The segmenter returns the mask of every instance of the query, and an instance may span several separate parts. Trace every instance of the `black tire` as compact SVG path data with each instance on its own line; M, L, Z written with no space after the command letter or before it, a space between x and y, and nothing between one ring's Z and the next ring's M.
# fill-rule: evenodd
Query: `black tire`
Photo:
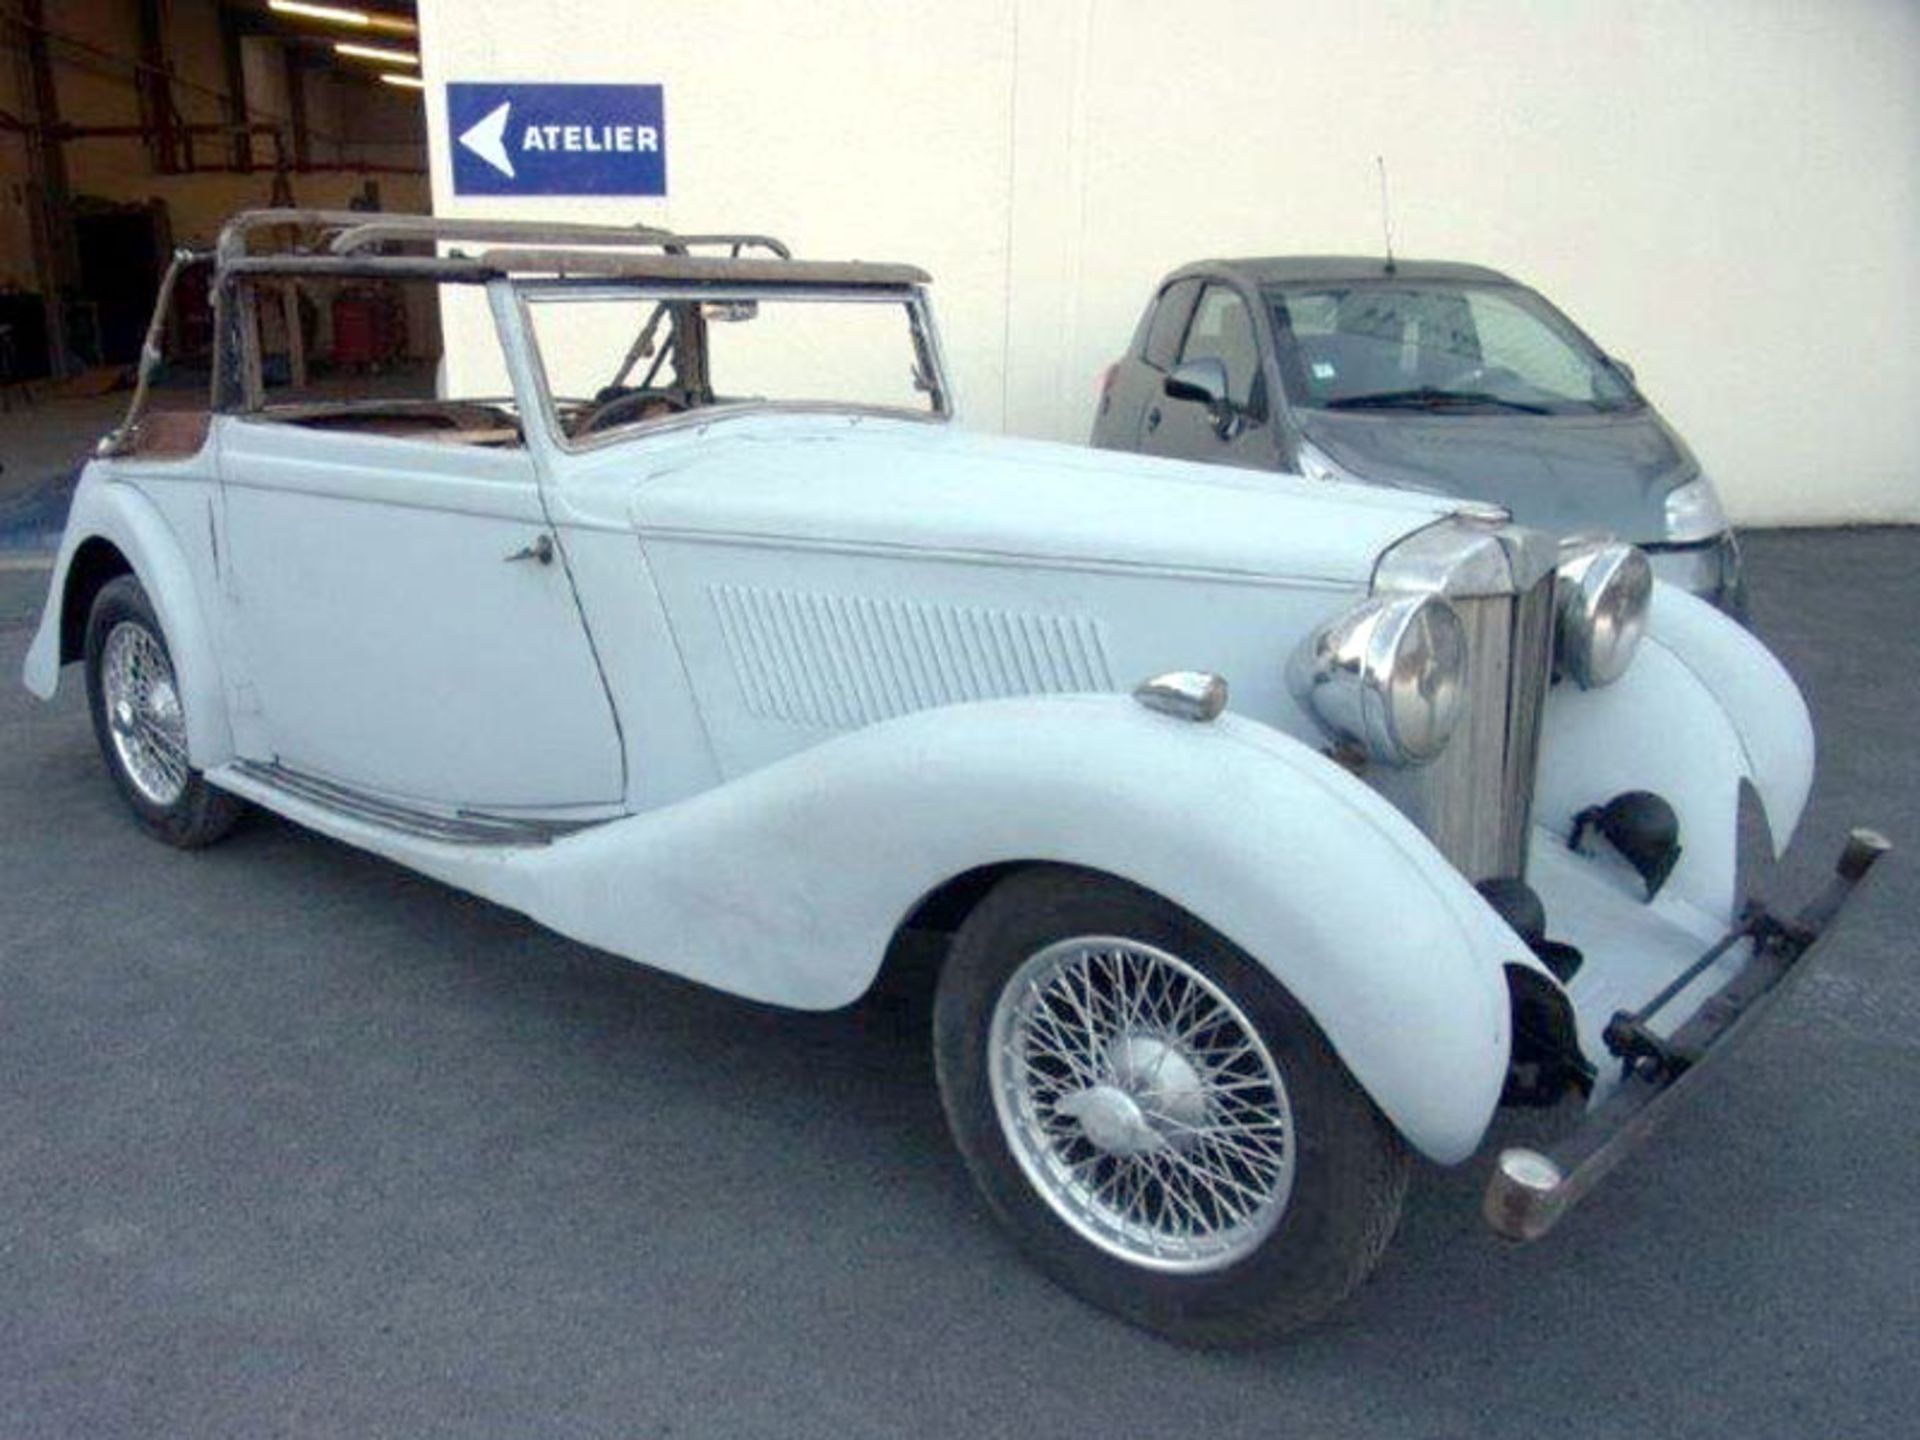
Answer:
M90 611L85 632L84 663L90 713L96 739L112 780L140 824L158 838L178 848L195 849L214 843L230 830L246 808L241 800L208 784L201 772L187 767L178 796L163 804L144 791L117 747L108 708L103 665L110 635L124 625L144 629L167 668L168 681L172 680L172 660L160 622L141 584L129 573L115 578L99 589Z
M1395 1131L1356 1084L1310 1017L1271 975L1231 943L1156 895L1101 874L1047 866L1017 873L989 892L959 930L942 973L935 1004L936 1065L942 1100L959 1149L988 1203L1029 1258L1067 1289L1107 1311L1178 1342L1204 1346L1240 1346L1276 1337L1320 1319L1368 1277L1396 1228L1408 1178L1409 1154ZM1178 958L1226 995L1255 1028L1283 1081L1292 1119L1293 1177L1278 1219L1255 1246L1218 1268L1167 1274L1103 1248L1068 1225L1023 1169L996 1112L988 1071L994 1011L1004 988L1027 961L1055 943L1084 935L1133 940Z

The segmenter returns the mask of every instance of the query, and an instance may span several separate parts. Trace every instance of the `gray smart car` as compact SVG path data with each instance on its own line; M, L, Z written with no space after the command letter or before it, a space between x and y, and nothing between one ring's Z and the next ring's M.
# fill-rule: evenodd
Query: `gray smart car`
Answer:
M1628 366L1609 356L1543 297L1497 271L1465 264L1349 257L1284 257L1199 262L1174 272L1159 285L1125 356L1107 372L1091 436L1098 447L1422 490L1494 502L1522 523L1566 535L1607 534L1645 548L1659 576L1744 617L1745 595L1739 552L1715 491L1684 442L1636 389Z

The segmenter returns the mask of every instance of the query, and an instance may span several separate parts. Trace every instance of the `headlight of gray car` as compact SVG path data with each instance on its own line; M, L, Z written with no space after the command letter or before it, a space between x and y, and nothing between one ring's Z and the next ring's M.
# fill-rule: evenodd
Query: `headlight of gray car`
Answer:
M1716 490L1706 476L1699 476L1670 491L1665 500L1665 537L1669 543L1690 543L1708 540L1723 534L1728 528L1728 523Z
M1559 564L1556 585L1557 604L1555 654L1558 669L1585 690L1611 684L1626 672L1645 632L1652 591L1652 571L1646 556L1634 547L1621 544L1600 544L1573 549Z
M1466 696L1467 645L1463 624L1451 604L1436 595L1372 597L1311 634L1292 658L1289 677L1294 692L1334 737L1360 745L1373 758L1398 766L1432 760L1444 749L1463 712Z

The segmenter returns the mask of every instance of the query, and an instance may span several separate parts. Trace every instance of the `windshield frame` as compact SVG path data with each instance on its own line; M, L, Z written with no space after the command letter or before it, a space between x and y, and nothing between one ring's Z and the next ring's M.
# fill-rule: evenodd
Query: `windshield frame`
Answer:
M1514 418L1523 414L1516 406L1465 402L1454 405L1346 405L1309 400L1302 356L1285 305L1294 296L1335 294L1364 290L1393 290L1454 295L1464 300L1473 293L1496 295L1509 301L1621 392L1618 403L1570 400L1540 401L1529 396L1528 404L1539 406L1539 414L1524 414L1525 419L1590 419L1640 413L1649 407L1633 379L1565 313L1537 291L1511 280L1434 278L1426 279L1384 274L1357 278L1309 279L1261 284L1257 287L1264 319L1271 334L1279 388L1289 412L1312 415L1402 417L1413 414L1428 418Z
M720 419L760 413L838 414L941 423L953 419L952 393L937 330L924 286L798 285L775 282L740 282L612 280L597 277L590 279L542 278L510 281L537 410L546 435L558 450L568 453L590 452L630 439L639 431L650 434L701 426ZM786 304L857 303L903 306L914 359L929 383L927 409L818 400L750 400L725 402L610 426L586 436L571 436L566 431L552 388L533 313L535 303L556 303L555 296L567 296L557 304L602 301L723 303L745 301Z

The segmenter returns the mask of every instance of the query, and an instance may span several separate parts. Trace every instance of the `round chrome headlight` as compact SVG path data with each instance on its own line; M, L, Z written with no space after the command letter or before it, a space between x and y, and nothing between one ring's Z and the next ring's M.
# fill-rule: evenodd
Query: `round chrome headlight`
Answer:
M1371 757L1393 764L1414 764L1433 759L1445 748L1464 710L1466 699L1467 644L1462 622L1451 604L1436 595L1373 597L1314 633L1294 658L1290 673L1294 690L1321 723L1338 738L1362 745Z
M1652 569L1644 553L1625 544L1605 544L1574 553L1559 564L1556 586L1557 602L1556 660L1559 670L1583 689L1602 687L1618 679L1629 667L1645 632L1652 593Z

